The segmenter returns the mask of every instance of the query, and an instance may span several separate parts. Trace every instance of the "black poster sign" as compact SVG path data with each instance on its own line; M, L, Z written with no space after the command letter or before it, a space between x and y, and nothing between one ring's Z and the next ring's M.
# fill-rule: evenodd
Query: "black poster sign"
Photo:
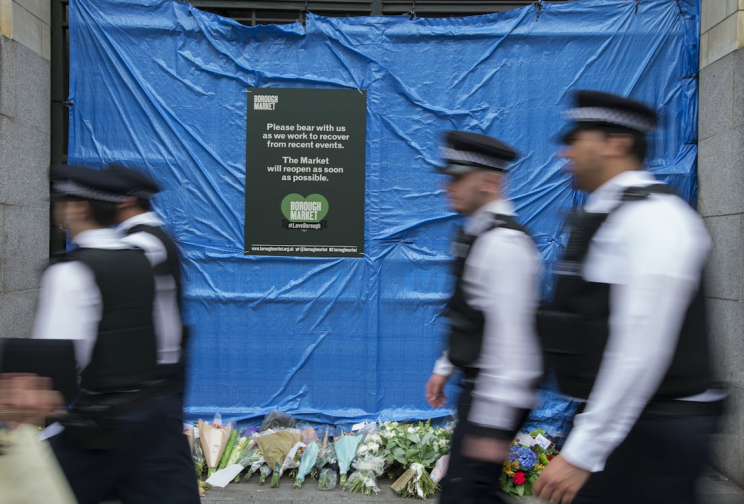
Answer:
M274 255L328 257L363 257L364 249L365 158L366 146L366 92L357 90L263 88L248 88L247 95L246 183L245 253L255 255Z

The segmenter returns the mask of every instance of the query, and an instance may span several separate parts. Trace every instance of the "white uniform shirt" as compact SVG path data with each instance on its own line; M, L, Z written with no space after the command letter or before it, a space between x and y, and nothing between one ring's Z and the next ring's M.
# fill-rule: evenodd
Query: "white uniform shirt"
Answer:
M178 362L181 354L182 324L180 311L178 303L178 292L175 279L171 276L155 275L156 295L154 302L154 326L157 339L158 359L158 364L172 364ZM139 232L121 237L124 242L144 250L147 257L153 267L167 261L167 250L164 244L155 236L146 232ZM130 229L139 225L162 227L165 223L153 212L147 212L128 219L119 225L118 230L125 234Z
M676 196L652 194L647 200L626 203L610 215L590 243L582 275L586 281L612 284L610 296L610 332L600 368L585 411L575 417L575 426L563 448L562 455L569 463L592 472L602 471L607 458L625 438L660 385L671 363L686 311L698 287L710 240L702 220L686 202ZM629 171L616 176L591 194L585 206L587 212L608 213L620 204L623 191L630 186L646 186L659 183L649 172Z
M42 276L39 301L33 333L33 338L44 339L68 339L74 341L75 353L79 371L83 371L88 364L98 335L98 325L102 316L102 299L92 271L80 261L60 262L50 266ZM83 248L109 249L132 249L132 246L122 241L118 232L112 229L97 229L81 232L73 238L72 242Z
M468 420L472 423L486 427L510 430L516 429L521 410L531 408L534 403L536 381L542 374L541 352L535 329L534 318L537 301L537 274L539 266L538 254L531 238L524 233L504 228L496 228L486 232L477 239L465 263L463 278L466 301L474 308L483 312L485 323L481 354L474 366L480 369L473 394L473 402ZM491 224L493 214L514 215L511 202L498 200L485 205L469 218L464 230L470 234L479 234ZM448 377L456 371L445 352L435 365L434 372Z

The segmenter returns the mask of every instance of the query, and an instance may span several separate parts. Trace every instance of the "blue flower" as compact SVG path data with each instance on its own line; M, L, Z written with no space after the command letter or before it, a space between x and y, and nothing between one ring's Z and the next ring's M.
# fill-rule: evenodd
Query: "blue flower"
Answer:
M509 459L510 462L518 461L520 468L527 470L532 470L537 460L536 454L531 450L525 447L518 445L516 445L511 448Z

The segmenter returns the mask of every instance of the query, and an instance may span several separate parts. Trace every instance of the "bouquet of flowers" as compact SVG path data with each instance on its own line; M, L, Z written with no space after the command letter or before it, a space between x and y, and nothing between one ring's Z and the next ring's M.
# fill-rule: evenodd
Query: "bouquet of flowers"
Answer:
M232 465L241 465L244 469L249 463L240 463L249 460L251 455L255 454L255 450L251 449L253 442L251 438L243 436L244 437L240 437L228 457L225 467L228 467ZM240 474L237 474L234 479L234 483L239 483ZM226 457L223 453L223 459Z
M532 487L543 470L557 453L554 444L544 436L545 431L538 429L527 435L520 434L511 447L509 458L503 463L503 471L500 477L499 485L502 491L509 495L524 496L532 496Z
M331 490L336 487L338 478L335 468L331 467L327 467L320 470L319 482L318 486L319 490Z
M376 495L380 490L375 479L383 474L386 465L386 460L388 453L384 446L382 437L370 428L371 432L367 435L362 443L358 446L352 466L356 471L352 474L344 485L343 489L352 493L363 493L369 496L373 491ZM375 428L374 423L371 428Z
M338 461L340 474L341 474L340 481L342 485L346 482L347 474L353 459L356 453L357 448L362 439L361 435L357 436L350 434L345 434L335 441L334 445Z
M274 488L278 486L281 465L290 451L302 438L301 434L285 430L270 434L266 434L258 437L257 442L270 471L274 472L271 482L271 487ZM263 477L263 467L262 470L262 479Z
M221 458L232 436L235 426L223 426L221 415L217 413L211 425L199 420L198 424L199 432L199 437L208 469L208 475L210 476L214 473L221 461ZM233 443L235 438L233 436Z
M369 495L373 492L377 495L380 490L377 484L377 477L382 475L385 465L385 458L366 452L363 456L354 460L352 464L355 470L343 486L343 490L349 491L351 493L362 493Z
M335 468L337 464L337 459L335 449L333 444L328 444L328 432L326 431L324 438L323 445L319 450L314 469L318 471L318 478L319 482L318 487L322 490L335 488L337 479Z
M302 454L299 466L295 480L295 488L300 489L303 483L305 478L311 471L313 469L316 462L319 451L319 447L317 442L310 442Z
M416 497L424 499L431 495L438 489L438 485L431 477L427 469L433 468L439 458L448 453L451 435L446 429L432 428L429 420L425 423L420 422L418 426L408 425L383 426L382 435L386 440L385 448L390 452L387 458L388 463L397 462L407 471L393 484L393 489L405 497Z

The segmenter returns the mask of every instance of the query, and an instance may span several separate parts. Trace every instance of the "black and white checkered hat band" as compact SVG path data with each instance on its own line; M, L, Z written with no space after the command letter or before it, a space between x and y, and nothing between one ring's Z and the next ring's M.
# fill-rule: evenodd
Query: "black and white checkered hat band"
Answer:
M618 125L646 133L654 129L654 122L640 114L610 108L596 107L579 107L564 111L564 117L568 120L579 122L599 122Z
M147 200L151 199L156 193L157 192L147 190L145 189L139 189L141 190L130 191L128 194L135 197Z
M442 157L453 162L463 162L474 163L496 169L505 170L508 164L505 160L478 153L470 151L463 151L450 148L442 148Z
M71 180L64 180L60 181L54 181L52 185L53 189L61 193L86 199L90 199L115 203L122 202L126 197L124 196L92 188L78 183Z

